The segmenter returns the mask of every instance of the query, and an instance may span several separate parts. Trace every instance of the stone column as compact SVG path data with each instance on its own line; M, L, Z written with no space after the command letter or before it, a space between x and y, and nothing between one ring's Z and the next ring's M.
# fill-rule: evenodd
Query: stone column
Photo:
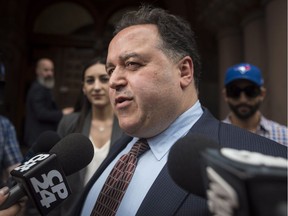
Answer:
M231 27L220 30L218 34L218 45L219 67L219 87L220 87L219 91L222 92L222 88L224 87L224 81L225 73L228 67L229 67L240 62L241 62L243 55L243 49L241 31L237 28L233 28ZM226 116L229 111L228 107L226 103L223 98L222 93L218 96L220 97L219 101L220 107L220 119L222 119Z
M269 85L267 90L271 106L271 112L268 117L274 120L283 124L287 125L287 0L271 0L265 2L266 31L267 37L267 44L268 66L268 74Z
M269 86L269 81L267 73L267 46L266 39L265 22L264 15L263 11L255 11L251 13L247 16L245 18L242 22L243 35L244 49L244 61L253 64L257 66L261 69L263 75L264 81L264 87ZM261 106L261 110L263 113L265 115L270 113L269 104L270 99L268 95Z

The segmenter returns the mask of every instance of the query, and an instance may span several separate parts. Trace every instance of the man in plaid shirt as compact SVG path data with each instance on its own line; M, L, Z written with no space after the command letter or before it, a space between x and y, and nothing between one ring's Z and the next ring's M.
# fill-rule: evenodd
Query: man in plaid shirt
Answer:
M246 129L252 132L270 139L275 141L288 147L287 127L264 117L262 113L259 110L261 104L265 97L266 90L263 86L264 81L263 80L261 72L259 68L251 64L246 63L242 63L233 66L227 69L224 83L225 87L223 90L224 97L229 106L231 111L228 115L223 121L223 122L235 125L242 128Z
M0 115L0 168L0 176L1 174L0 182L0 186L2 187L7 184L6 180L7 181L11 170L18 166L23 159L23 158L18 142L16 135L15 129L11 122L5 117Z

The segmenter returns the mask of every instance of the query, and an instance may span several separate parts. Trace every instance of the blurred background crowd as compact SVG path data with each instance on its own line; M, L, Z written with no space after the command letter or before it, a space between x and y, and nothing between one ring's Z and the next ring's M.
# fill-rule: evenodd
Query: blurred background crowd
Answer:
M55 86L53 90L53 96L59 108L75 106L81 85L81 71L83 64L105 50L112 35L113 25L125 11L138 7L141 1L123 0L119 1L115 0L48 0L44 1L32 0L0 0L0 52L1 76L5 84L3 99L0 105L1 114L11 120L15 127L20 146L24 144L24 137L26 114L26 98L28 91L36 77L35 71L37 59L44 57L52 59L54 63ZM202 61L202 78L200 88L200 99L203 105L209 108L216 117L223 119L227 114L229 109L222 96L221 92L224 85L225 70L230 66L242 62L248 62L261 68L267 90L267 94L261 108L266 117L287 126L287 0L180 0L176 2L171 0L144 1L166 9L187 19L191 24L196 34Z

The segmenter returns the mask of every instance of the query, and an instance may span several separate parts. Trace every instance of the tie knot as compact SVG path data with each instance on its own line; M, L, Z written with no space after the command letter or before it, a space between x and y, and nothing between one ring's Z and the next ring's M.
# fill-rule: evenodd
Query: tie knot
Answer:
M132 147L130 151L130 154L132 154L138 158L139 157L146 151L150 148L148 143L146 139L142 138L138 140Z

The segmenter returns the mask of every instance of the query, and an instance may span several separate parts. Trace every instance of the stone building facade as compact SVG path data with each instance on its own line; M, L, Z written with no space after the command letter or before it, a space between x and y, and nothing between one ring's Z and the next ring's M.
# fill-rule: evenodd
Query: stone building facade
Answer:
M37 59L44 56L52 58L55 62L56 80L55 98L60 107L73 105L79 92L80 84L79 80L82 64L99 52L106 48L113 29L113 24L123 12L139 6L142 1L126 0L64 0L48 0L44 1L34 0L0 0L0 61L5 65L6 73L5 97L4 103L0 104L1 113L9 117L15 125L21 142L25 117L25 99L28 88L35 77L34 67ZM145 0L186 18L191 24L196 33L203 64L202 80L200 86L200 97L202 104L210 109L215 116L221 119L227 114L228 109L222 97L221 92L223 85L224 74L227 67L240 62L249 62L258 66L262 69L268 94L262 108L263 113L269 118L287 125L287 0L180 0L176 2L172 0L161 0L155 1Z

